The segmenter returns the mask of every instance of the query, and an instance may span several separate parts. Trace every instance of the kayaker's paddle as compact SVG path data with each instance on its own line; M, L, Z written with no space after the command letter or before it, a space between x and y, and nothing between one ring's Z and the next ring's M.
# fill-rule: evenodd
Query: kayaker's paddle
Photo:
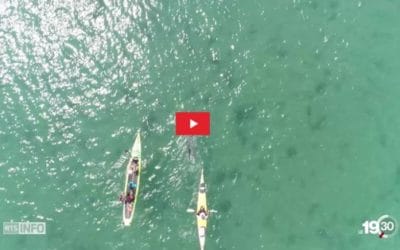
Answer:
M194 209L190 209L190 208L185 211L189 213L193 213L196 211ZM216 210L211 209L211 210L208 211L211 213L218 213L218 211Z
M146 162L147 164L146 160L143 160L142 163L142 168L145 169L146 169L147 166Z

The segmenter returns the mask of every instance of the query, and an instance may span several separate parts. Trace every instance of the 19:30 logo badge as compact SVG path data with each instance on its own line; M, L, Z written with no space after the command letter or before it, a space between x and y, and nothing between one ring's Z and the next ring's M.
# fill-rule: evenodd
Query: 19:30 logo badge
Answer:
M396 233L398 226L397 221L392 217L388 215L384 215L380 217L379 216L378 220L368 220L366 221L362 224L363 230L360 230L359 234L374 234L379 236L379 238L385 239L390 237L394 235Z

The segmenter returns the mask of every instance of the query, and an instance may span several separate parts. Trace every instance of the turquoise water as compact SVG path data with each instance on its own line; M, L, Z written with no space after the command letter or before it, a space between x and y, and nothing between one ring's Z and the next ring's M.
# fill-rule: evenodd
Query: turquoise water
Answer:
M398 97L400 93L397 52L400 48L399 15L400 3L393 1L247 1L222 0L218 1L3 1L0 5L0 201L0 221L43 221L47 223L47 234L43 236L0 235L0 249L58 249L145 249L198 249L194 216L184 212L194 206L200 168L205 167L209 206L220 211L209 219L207 249L341 249L396 249L400 242L398 234L384 241L374 235L360 235L361 224L387 213L400 220L399 197L395 191L400 182L400 167L398 129L400 125ZM117 200L122 188L127 149L131 147L135 132L140 128L142 132L143 152L146 167L142 174L141 194L132 228L121 227L122 208ZM195 159L188 159L187 139L174 136L174 112L182 110L209 110L212 115L212 135L194 140Z

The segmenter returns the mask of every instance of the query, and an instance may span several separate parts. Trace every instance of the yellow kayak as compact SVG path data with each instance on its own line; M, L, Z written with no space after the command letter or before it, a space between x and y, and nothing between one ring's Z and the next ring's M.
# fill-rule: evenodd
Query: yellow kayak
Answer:
M198 192L197 207L196 211L197 223L199 241L200 245L200 249L203 250L205 246L206 234L207 223L208 215L208 211L206 197L206 188L204 180L203 170L202 168L201 174Z
M139 190L140 178L142 161L141 156L141 146L140 131L138 131L135 141L132 147L129 161L127 165L126 172L124 192L124 195L129 196L130 191L132 196L130 196L128 201L124 201L123 208L123 222L125 226L129 226L132 222L133 216L134 216L135 208L138 198ZM132 181L136 185L135 188L128 187Z

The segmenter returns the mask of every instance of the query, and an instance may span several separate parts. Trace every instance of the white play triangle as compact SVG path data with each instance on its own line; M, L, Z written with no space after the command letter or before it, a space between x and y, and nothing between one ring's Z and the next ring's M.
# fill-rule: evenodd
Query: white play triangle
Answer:
M198 122L194 121L195 120L190 119L190 129L198 125Z

